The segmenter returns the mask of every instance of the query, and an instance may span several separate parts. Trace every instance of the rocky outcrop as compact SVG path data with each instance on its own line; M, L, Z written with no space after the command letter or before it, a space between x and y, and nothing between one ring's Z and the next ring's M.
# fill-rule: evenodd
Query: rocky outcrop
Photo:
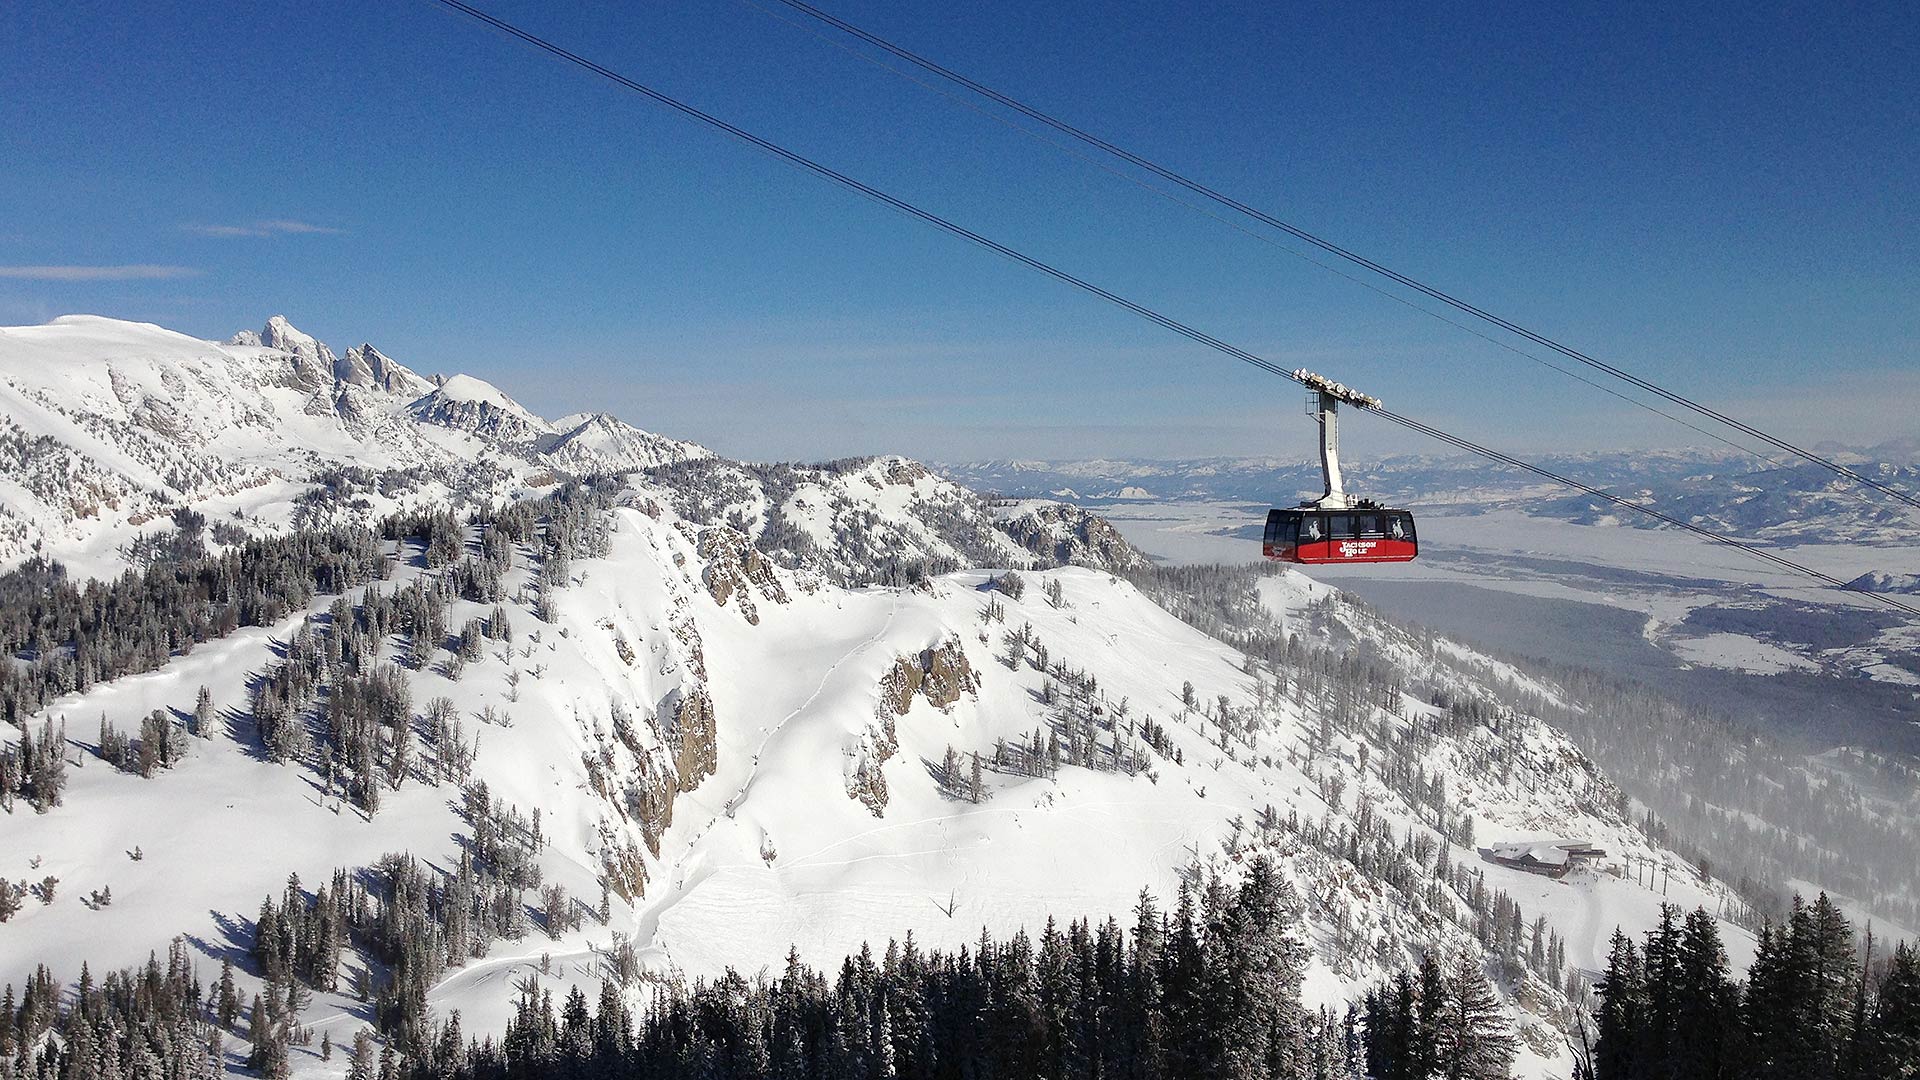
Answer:
M603 875L609 889L628 903L637 902L644 894L647 875L643 855L630 841L608 837L603 840L601 855Z
M627 787L624 793L624 809L629 819L639 826L648 849L658 855L660 838L672 823L674 803L678 790L676 778L654 754L641 758L640 773Z
M887 462L881 472L884 482L889 485L911 485L932 475L924 465L917 461L902 458Z
M544 439L553 434L549 425L487 382L467 375L454 375L407 406L407 412L416 421L467 433L488 444L513 450L516 454L527 454Z
M345 384L375 389L391 394L417 397L432 392L434 385L411 370L389 358L370 344L364 343L350 350L336 362L334 373L336 380Z
M920 687L923 677L922 666L916 657L898 656L882 677L879 686L882 706L894 715L904 715L910 711L914 697Z
M896 716L908 714L916 693L944 712L961 699L963 694L978 692L979 677L972 667L958 637L951 637L937 646L925 650L914 656L899 656L882 676L879 689L883 708Z
M963 694L977 693L980 678L971 667L960 640L953 636L938 647L924 651L921 658L925 674L919 690L930 703L944 711L959 700Z
M337 359L328 347L311 336L293 327L284 316L276 315L270 318L264 328L257 334L236 335L233 341L237 344L252 344L274 349L286 354L286 368L281 377L284 385L309 391L329 387L333 382Z
M789 599L775 572L773 563L755 547L747 536L733 528L716 526L700 530L697 552L706 565L703 574L703 582L716 603L723 606L737 597L737 608L749 623L757 625L760 619L753 593L770 602L785 604Z
M1074 565L1109 571L1123 571L1142 568L1149 564L1146 557L1125 539L1115 527L1103 518L1071 504L1042 502L1022 505L1013 513L997 521L998 527L1022 546L1043 560L1059 565Z
M882 817L890 796L881 766L884 760L863 753L848 779L847 790L850 797L866 806L875 817Z
M717 728L712 700L704 686L699 686L681 698L673 708L669 739L674 751L674 764L678 789L683 792L691 790L715 771L717 759Z
M897 731L892 714L882 707L855 744L847 750L849 765L845 781L845 788L849 797L865 806L875 817L882 817L890 796L882 766L898 751Z

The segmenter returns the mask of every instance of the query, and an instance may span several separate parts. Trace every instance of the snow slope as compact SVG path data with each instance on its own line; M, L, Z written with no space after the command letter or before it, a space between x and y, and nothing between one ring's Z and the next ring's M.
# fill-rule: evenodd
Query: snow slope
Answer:
M1662 899L1717 910L1729 899L1621 816L1619 793L1565 737L1502 704L1516 687L1551 695L1515 670L1450 642L1411 638L1295 572L1263 580L1249 603L1292 652L1255 659L1179 620L1123 578L1146 562L1105 520L1057 502L994 503L897 456L806 465L737 463L592 413L546 422L477 378L424 379L365 344L341 356L280 318L220 345L140 324L80 316L0 333L0 566L42 547L85 575L118 572L125 544L183 506L252 533L418 506L469 505L548 491L565 475L620 474L604 554L543 566L541 540L517 542L504 584L514 636L462 667L443 650L406 676L415 708L445 695L480 742L473 776L511 806L542 813L542 874L591 907L606 882L616 893L609 919L550 940L538 929L448 973L430 997L477 1033L504 1025L514 982L531 977L555 988L603 977L619 939L657 976L773 966L793 947L826 966L861 943L905 935L949 948L1058 917L1125 915L1144 885L1167 901L1180 884L1269 852L1298 891L1316 963L1306 985L1314 1003L1344 1002L1424 951L1489 953L1484 904L1502 892L1564 939L1570 968L1595 969L1613 926L1648 927ZM197 646L159 668L58 699L43 716L65 721L72 777L62 806L0 814L0 878L59 878L57 896L0 926L0 980L48 963L60 977L137 962L178 933L206 958L244 960L260 898L406 850L442 872L457 864L468 832L460 792L415 770L370 819L332 794L314 764L266 761L248 707L250 688L279 662L304 618L325 635L330 597L300 617ZM118 771L94 755L101 718L130 733L155 709L183 721L204 685L222 716L214 738L188 740L187 760L148 779ZM1502 980L1528 1043L1525 1072L1563 1076L1567 993L1521 965ZM1481 861L1474 845L1580 836L1609 852L1601 866L1554 881ZM340 1041L371 1021L371 1005L346 989L317 996L308 1020ZM383 592L446 572L403 544ZM1351 659L1380 674L1357 695L1339 673ZM494 605L453 600L449 627L489 615ZM301 1071L337 1075L345 1066L301 1050ZM1631 865L1664 868L1656 891L1625 876ZM1752 939L1729 927L1729 951L1743 964ZM1485 705L1467 720L1439 700ZM111 887L110 906L81 902Z
M911 588L845 588L755 557L740 533L677 515L665 490L637 476L614 514L609 555L575 562L544 626L526 602L505 605L517 634L453 681L437 668L409 673L415 703L446 693L481 734L476 776L511 804L544 812L544 873L590 903L603 873L636 868L642 891L611 918L552 942L536 932L451 972L431 996L436 1009L460 1009L470 1033L503 1025L513 981L532 976L557 988L598 977L616 932L631 938L650 971L701 974L778 964L790 945L826 964L865 941L905 935L950 948L1047 919L1125 914L1143 885L1165 898L1197 867L1229 873L1253 850L1272 851L1302 895L1317 962L1308 985L1314 1001L1343 1002L1422 949L1481 949L1461 923L1464 900L1447 891L1439 907L1375 877L1307 835L1391 823L1401 836L1434 835L1431 812L1398 796L1378 772L1391 753L1383 733L1436 711L1407 693L1376 720L1325 738L1314 698L1263 689L1243 655L1174 618L1118 577L1079 567L1032 573L1020 599L987 590L988 571L960 571ZM146 780L94 762L75 770L65 804L40 817L21 807L0 820L0 877L60 877L60 898L0 928L0 969L19 973L45 962L62 975L137 961L177 932L210 958L244 950L250 913L294 871L308 884L400 849L448 868L466 831L452 790L410 780L370 820L322 795L311 769L262 761L244 707L247 682L270 666L293 623L209 643L155 671L60 700L47 713L67 719L71 758L87 760L100 715L127 729L153 708L189 710L198 685L209 685L228 723L215 740L192 740L185 764ZM1498 735L1484 728L1424 744L1421 768L1448 774L1454 803L1475 815L1481 841L1572 835L1672 867L1670 900L1713 907L1720 897L1616 815L1611 786L1559 735L1514 717ZM1449 852L1563 934L1573 967L1595 968L1612 925L1649 925L1661 896L1603 873L1559 883L1479 862L1468 845ZM994 764L996 748L1047 730L1068 738L1061 705L1080 671L1137 770L1066 766L1041 777ZM1291 574L1267 582L1265 602L1310 641L1373 633L1313 581ZM1374 635L1370 647L1422 680L1464 692L1508 674L1469 653ZM1529 1072L1565 1075L1553 1022L1566 1014L1558 988L1531 980L1512 987L1530 1043ZM318 996L311 1019L339 1040L369 1021L369 1006L345 992ZM1004 664L1006 632L1026 624L1049 652L1049 670ZM986 761L979 800L942 770L948 747ZM710 746L689 748L684 703L704 693L715 717ZM631 793L667 793L670 822L646 822ZM536 567L524 549L507 586L524 598ZM1166 728L1161 750L1146 750L1138 725L1149 716ZM111 886L113 905L93 911L78 897ZM406 550L392 589L424 571ZM318 1074L342 1069L301 1052L298 1067ZM477 720L489 706L511 716L511 727ZM457 602L451 624L486 611ZM1236 719L1231 735L1218 723L1220 699ZM904 669L925 677L901 695Z

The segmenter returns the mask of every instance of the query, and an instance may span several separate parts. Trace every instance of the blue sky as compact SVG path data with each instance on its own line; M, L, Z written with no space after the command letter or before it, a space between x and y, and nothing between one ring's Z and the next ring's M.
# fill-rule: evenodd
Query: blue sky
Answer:
M546 416L596 407L737 456L772 459L899 451L932 458L1309 453L1310 429L1293 388L757 153L422 0L286 5L16 0L0 9L0 325L89 310L221 338L278 312L341 349L367 339L412 367L487 377ZM1862 443L1914 432L1920 362L1920 90L1911 5L1642 6L1082 3L964 5L832 0L829 10L1299 224L1637 372L1801 439ZM1516 450L1700 443L1701 439L1155 196L857 58L743 0L557 5L488 0L487 9L770 138L1280 362L1328 372L1434 424ZM1421 448L1380 424L1348 428L1350 455Z

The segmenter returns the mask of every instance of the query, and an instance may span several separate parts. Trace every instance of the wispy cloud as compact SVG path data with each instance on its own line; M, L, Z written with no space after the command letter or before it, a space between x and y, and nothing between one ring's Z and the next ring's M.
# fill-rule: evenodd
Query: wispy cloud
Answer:
M199 235L218 238L265 238L290 235L329 235L340 234L343 230L292 219L269 219L246 224L188 224L181 226L184 230Z
M85 281L162 280L197 276L201 271L193 268L173 265L130 264L124 265L82 266L76 265L0 266L0 278L31 280L76 282Z

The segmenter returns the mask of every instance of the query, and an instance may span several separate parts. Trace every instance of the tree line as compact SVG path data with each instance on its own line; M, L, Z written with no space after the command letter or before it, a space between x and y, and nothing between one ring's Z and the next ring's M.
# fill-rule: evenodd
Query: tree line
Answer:
M1885 957L1876 957L1870 933L1863 956L1848 919L1823 893L1810 905L1795 895L1786 921L1761 927L1756 955L1744 982L1733 979L1714 917L1701 908L1683 917L1678 908L1663 904L1661 919L1639 946L1621 930L1614 933L1604 979L1598 986L1597 1034L1585 1074L1591 1080L1909 1080L1920 1075L1920 951L1902 941Z
M1300 995L1307 960L1296 897L1269 860L1256 856L1236 886L1214 878L1198 888L1183 886L1171 913L1143 891L1129 932L1115 921L1048 923L1036 942L1023 931L1001 941L984 932L975 946L947 953L892 941L879 959L865 946L832 975L805 965L791 950L782 973L749 980L730 970L722 978L662 986L638 1012L628 1009L611 982L603 984L596 1008L576 986L557 1007L550 990L523 983L513 1019L503 1037L460 1045L457 1016L406 1063L411 1080L554 1080L579 1077L738 1080L1152 1080L1204 1076L1240 1080L1355 1080L1365 1075L1370 1054L1365 1013L1306 1009ZM1506 1077L1514 1046L1490 985L1474 960L1455 962L1426 1001L1447 1017L1445 1045L1433 1051L1452 1077Z
M316 594L335 593L387 576L389 566L378 533L356 525L252 540L214 556L197 544L173 558L149 562L143 571L128 570L116 578L74 583L60 563L37 556L0 577L0 657L17 662L0 663L0 718L19 725L57 696L87 689L96 683L156 669L176 653L244 626L268 625L307 605Z

